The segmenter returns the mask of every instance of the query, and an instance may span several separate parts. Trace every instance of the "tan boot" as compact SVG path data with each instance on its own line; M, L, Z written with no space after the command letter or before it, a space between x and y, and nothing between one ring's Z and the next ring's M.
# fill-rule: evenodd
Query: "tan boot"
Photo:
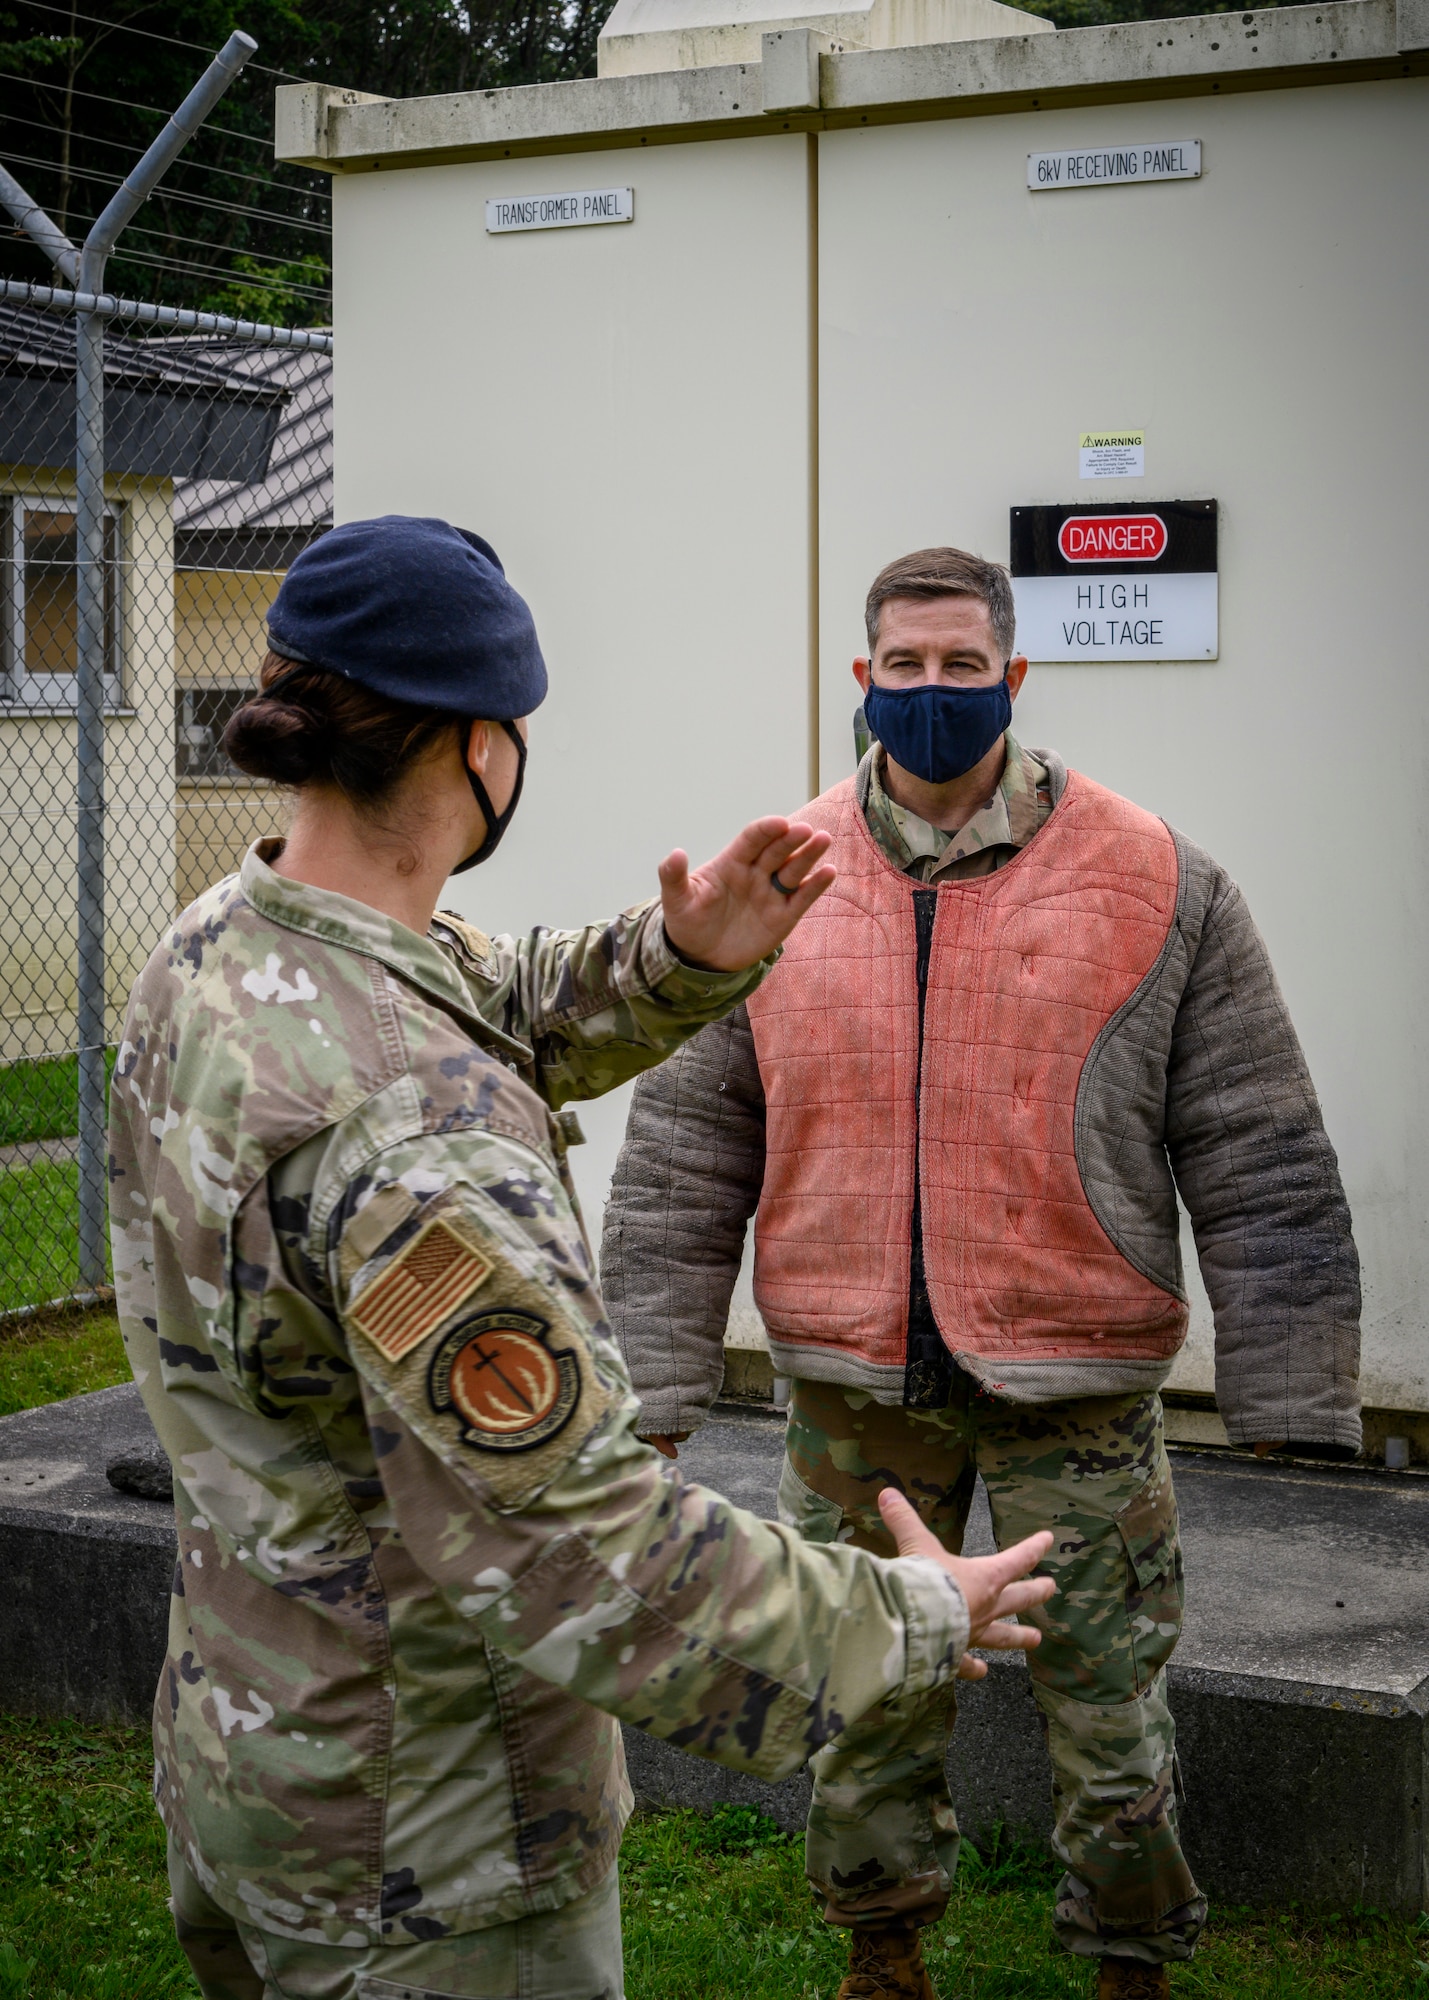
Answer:
M851 1934L849 1972L838 1990L837 2000L939 2000L923 1959L918 1929L909 1923L855 1928Z
M1170 2000L1170 1968L1120 1957L1101 1957L1096 2000Z

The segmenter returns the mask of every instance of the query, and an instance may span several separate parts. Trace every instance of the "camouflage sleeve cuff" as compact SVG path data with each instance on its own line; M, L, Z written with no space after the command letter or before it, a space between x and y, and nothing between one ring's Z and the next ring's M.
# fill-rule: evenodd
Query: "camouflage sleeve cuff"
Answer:
M969 1643L970 1622L966 1601L959 1586L934 1559L924 1556L890 1558L885 1567L901 1598L906 1631L905 1680L897 1692L900 1699L950 1682Z
M751 967L734 973L693 965L678 954L667 935L658 901L652 901L645 915L639 966L650 991L671 1004L680 1005L695 1001L713 1005L712 1017L734 1008L754 991L780 956L777 951Z

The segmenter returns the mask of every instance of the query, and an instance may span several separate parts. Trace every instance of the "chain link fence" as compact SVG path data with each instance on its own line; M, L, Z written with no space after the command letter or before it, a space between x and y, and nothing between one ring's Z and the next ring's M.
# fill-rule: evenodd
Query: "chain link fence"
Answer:
M201 330L174 330L177 314L129 306L103 319L104 445L102 527L85 535L76 478L76 373L85 315L52 302L69 296L10 284L0 311L0 793L5 889L0 905L0 1319L104 1290L104 1162L95 1147L99 1042L111 1067L130 983L176 913L237 864L250 842L282 826L282 797L229 765L220 743L226 719L251 690L265 648L264 619L290 560L331 523L331 343L323 336L181 316ZM102 731L83 727L80 653L93 665L102 647ZM81 1073L90 1109L88 1144L81 1142ZM93 589L93 552L102 546L100 589ZM102 761L80 748L102 739Z

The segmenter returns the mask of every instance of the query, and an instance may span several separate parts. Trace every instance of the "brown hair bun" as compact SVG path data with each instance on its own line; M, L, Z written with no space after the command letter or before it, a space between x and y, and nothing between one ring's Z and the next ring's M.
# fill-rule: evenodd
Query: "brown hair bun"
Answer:
M270 650L260 670L260 692L231 715L222 742L231 762L250 775L286 786L333 785L357 805L379 806L409 769L461 723L455 715L390 701L322 668L302 666ZM282 678L281 688L269 693L270 684Z

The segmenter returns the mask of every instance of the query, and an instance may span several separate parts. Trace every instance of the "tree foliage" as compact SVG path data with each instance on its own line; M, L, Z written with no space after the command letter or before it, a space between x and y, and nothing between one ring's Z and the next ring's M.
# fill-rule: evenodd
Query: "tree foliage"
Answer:
M125 233L110 266L110 287L134 296L305 325L325 322L329 308L329 192L326 176L272 163L272 91L280 81L322 80L387 96L410 97L593 75L597 36L612 0L323 0L27 0L0 0L0 159L76 241L235 26L259 42L258 54ZM1229 10L1229 0L1020 0L1061 27ZM41 256L24 238L0 236L0 275L44 280Z
M593 72L596 36L610 0L401 0L374 6L355 0L66 0L13 0L0 14L0 159L76 242L233 28L241 27L259 43L259 52L127 230L110 265L110 286L127 294L251 316L320 324L329 314L329 189L325 176L272 163L272 91L282 81L324 80L389 96L414 96L573 77ZM4 239L0 275L44 280L41 254L23 239Z

